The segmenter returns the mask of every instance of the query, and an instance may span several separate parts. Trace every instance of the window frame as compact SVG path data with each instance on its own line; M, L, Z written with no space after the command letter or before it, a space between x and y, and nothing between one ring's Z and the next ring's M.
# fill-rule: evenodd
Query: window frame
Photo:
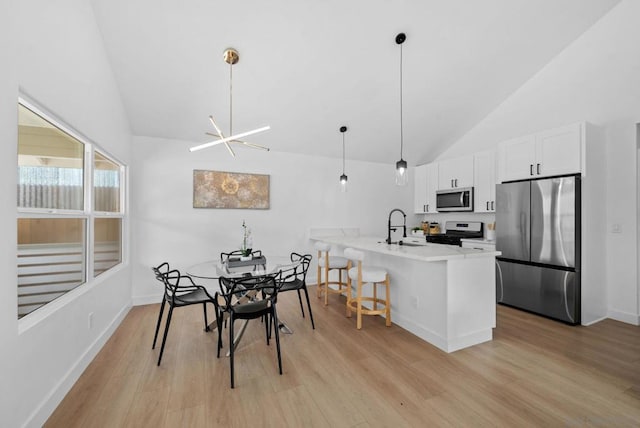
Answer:
M20 218L79 218L84 220L85 224L84 248L85 258L84 280L81 284L61 296L18 318L19 331L23 332L40 321L94 287L122 269L129 264L128 253L128 207L126 203L128 199L128 165L123 162L80 132L67 124L54 114L41 107L38 103L31 100L21 94L18 98L17 106L21 105L35 114L39 116L84 145L83 188L83 210L40 208L27 208L16 206L16 224ZM119 181L119 212L94 211L94 161L96 152L118 166ZM119 218L121 222L120 235L121 262L95 276L95 218ZM16 309L18 298L18 285L16 276ZM16 173L19 166L16 157Z

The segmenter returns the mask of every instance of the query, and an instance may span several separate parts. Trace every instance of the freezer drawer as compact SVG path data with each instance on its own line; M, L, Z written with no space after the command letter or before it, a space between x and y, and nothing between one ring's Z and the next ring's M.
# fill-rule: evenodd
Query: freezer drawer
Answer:
M496 260L496 286L497 302L523 309L549 317L573 324L580 323L580 292L579 275L575 272L534 266L509 262L502 260Z

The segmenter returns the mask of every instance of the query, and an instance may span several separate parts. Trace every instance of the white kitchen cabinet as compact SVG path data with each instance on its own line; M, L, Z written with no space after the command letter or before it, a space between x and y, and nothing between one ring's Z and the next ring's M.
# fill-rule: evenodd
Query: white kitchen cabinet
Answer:
M427 165L416 166L414 173L414 214L421 214L426 213L427 205Z
M458 158L448 159L438 162L438 189L441 190L455 188L472 187L474 178L473 165L474 163L473 156L466 156Z
M436 193L438 189L438 179L439 167L438 163L431 163L427 165L426 173L427 175L427 182L426 213L436 213Z
M558 128L536 134L536 174L540 176L548 176L561 175L581 172L581 157L582 139L581 124L574 124L572 125Z
M535 163L535 139L534 135L529 135L502 142L499 147L499 166L501 171L500 176L500 181L524 179L531 177L530 172L530 166Z
M495 212L495 196L496 172L495 151L487 151L474 154L474 212Z
M499 149L500 181L506 181L577 173L581 173L582 133L583 125L580 123L570 125L506 141L500 144Z
M431 164L420 165L415 168L414 179L414 213L419 214L432 213L436 212L435 200L438 181L438 163L429 163Z

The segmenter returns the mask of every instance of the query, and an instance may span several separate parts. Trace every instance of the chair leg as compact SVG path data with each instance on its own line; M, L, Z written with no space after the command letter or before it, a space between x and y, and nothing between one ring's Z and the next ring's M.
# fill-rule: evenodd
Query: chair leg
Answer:
M282 364L280 348L279 334L279 330L278 325L279 323L275 306L273 306L272 309L272 318L273 318L272 322L274 323L275 327L275 333L277 353L278 362L279 370L279 374L282 375Z
M362 293L362 283L358 281L357 290L357 295L356 300L357 298L357 329L360 330L362 326L362 299L361 301Z
M217 354L217 358L221 357L220 356L220 350L223 346L222 339L222 323L223 313L216 303L214 303L215 312L216 316L216 321L218 336Z
M172 305L169 305L169 310L167 319L165 323L165 328L162 343L160 352L157 364L157 366L159 366L162 358L167 336L169 329L172 316L173 309L174 309Z
M204 331L208 332L209 331L210 331L208 323L207 315L206 302L203 302L203 306L204 318L205 327Z
M352 296L351 278L347 275L347 292L346 313L346 317L351 318L352 314L351 306Z
M305 294L308 310L312 324L312 329L315 329L315 326L312 312L311 308L310 303L308 292L306 285L305 285L303 289L303 290Z
M317 279L316 292L317 298L320 298L321 297L322 287L321 268L319 264L318 263L317 270Z
M163 300L160 309L156 327L154 338L153 342L152 349L155 349L158 334L164 309L166 302L165 298L163 296Z
M325 301L324 305L326 306L328 305L329 285L329 272L328 263L326 267L325 265L325 278L324 285Z
M390 303L390 283L388 273L385 279L386 289L386 303L385 310L386 322L386 326L391 326L391 322Z
M377 300L377 283L373 283L373 299L374 297L373 305L373 309L376 310L377 310L378 303Z
M229 350L230 356L229 354L230 362L230 380L231 388L234 388L234 349L235 347L233 343L234 335L234 320L232 314L229 323L229 340L230 346Z
M298 289L296 290L298 295L300 307L301 307L302 316L303 318L305 317L304 308L303 310L303 305L300 292L300 289Z
M266 319L265 323L264 321L265 326L266 342L268 346L270 342L271 329L271 325L269 320L269 316L267 316Z

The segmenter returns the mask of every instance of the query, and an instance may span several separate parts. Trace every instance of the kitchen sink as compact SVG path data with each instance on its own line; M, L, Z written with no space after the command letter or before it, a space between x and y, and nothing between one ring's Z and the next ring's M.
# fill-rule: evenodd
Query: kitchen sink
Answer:
M424 244L420 244L416 243L408 242L403 241L401 245L399 242L400 241L393 241L392 240L391 245L403 246L412 247L421 247L426 245ZM378 243L388 244L385 241L378 241Z
M425 244L421 244L409 242L403 242L402 244L403 246L416 247L420 247L425 246Z

